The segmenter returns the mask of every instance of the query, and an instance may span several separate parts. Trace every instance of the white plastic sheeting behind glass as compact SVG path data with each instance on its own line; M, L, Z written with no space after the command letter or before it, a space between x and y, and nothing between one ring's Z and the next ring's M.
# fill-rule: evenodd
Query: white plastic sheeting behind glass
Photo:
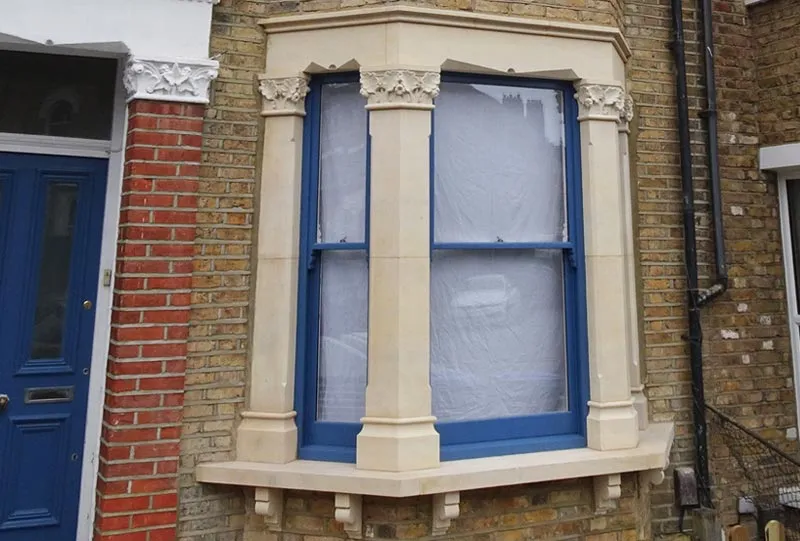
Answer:
M317 385L317 419L321 421L358 423L364 415L367 362L368 267L366 249L323 251L320 260L318 380ZM365 239L366 209L366 148L367 124L364 98L359 95L359 84L329 84L323 87L321 102L319 203L317 238L320 243L363 243Z
M509 417L565 410L567 406L562 277L562 254L558 251L499 251L439 251L434 253L431 270L432 368L433 414L441 421L457 421Z
M507 249L437 250L434 244L431 272L431 379L434 415L441 421L459 421L521 416L565 410L568 406L566 365L563 254L560 250ZM563 120L556 91L538 89L445 83L435 106L434 230L436 243L515 242L550 242L566 240L563 152Z
M365 395L367 368L367 356L368 270L366 253L362 251L332 251L323 253L320 304L320 334L319 357L318 402L317 419L323 421L346 422L359 422L365 411Z
M443 83L435 108L434 238L436 242L495 242L499 239L506 242L556 242L564 240L566 228L563 171L563 118L560 105L560 93L553 90L516 87Z
M320 170L318 226L318 242L332 243L339 242L361 242L365 241L366 183L366 170L367 112L365 108L365 100L359 93L359 83L325 84L322 90L319 154Z

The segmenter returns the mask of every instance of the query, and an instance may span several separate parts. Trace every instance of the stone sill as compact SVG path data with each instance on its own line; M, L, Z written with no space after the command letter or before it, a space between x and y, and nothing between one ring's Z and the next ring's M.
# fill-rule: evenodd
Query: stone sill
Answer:
M400 498L413 496L440 494L485 488L589 477L614 476L625 473L651 471L661 472L667 467L674 434L674 426L670 423L655 423L640 432L639 445L632 449L608 451L599 451L586 448L443 462L439 468L407 472L392 472L361 470L352 464L299 460L284 464L273 464L236 461L199 464L196 469L196 477L199 482L253 487L331 492L343 494L369 495Z
M745 7L746 6L750 6L763 3L767 1L768 0L744 0Z

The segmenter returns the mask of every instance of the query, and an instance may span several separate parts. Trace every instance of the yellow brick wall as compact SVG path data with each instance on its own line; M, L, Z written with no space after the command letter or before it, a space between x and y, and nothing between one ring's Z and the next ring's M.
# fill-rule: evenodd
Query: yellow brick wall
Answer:
M193 466L201 461L233 459L236 415L243 405L247 373L251 241L261 123L256 77L263 69L265 43L257 19L275 14L317 11L386 3L382 0L224 0L214 8L210 54L219 56L221 67L206 116L198 237L195 259L191 351L188 365L185 418L182 448L179 530L183 541L278 541L276 535L265 532L261 519L247 512L241 489L197 485L193 478ZM770 31L754 27L740 0L717 0L716 27L724 213L732 290L704 314L707 398L781 445L787 445L785 430L796 425L784 295L775 184L759 176L756 163L759 140L756 36L760 43ZM673 70L668 44L671 33L668 0L424 0L409 4L621 26L635 53L628 67L629 84L638 105L633 125L632 172L636 188L637 234L643 326L644 369L652 420L677 422L677 437L671 461L676 465L692 463L690 379L687 351L680 185ZM447 536L485 541L513 541L535 537L574 537L594 541L630 541L638 527L640 538L649 538L650 513L654 537L673 536L678 527L670 479L649 496L636 493L634 476L627 476L620 512L597 518L591 512L591 485L587 480L462 493L462 517ZM699 231L703 280L711 275L712 250L705 163L705 137L698 114L704 106L696 0L685 0ZM431 499L396 500L366 499L365 516L368 538L427 536ZM332 517L332 495L290 492L287 497L287 529L279 541L314 541L343 536ZM763 11L773 2L778 8L792 4L792 0L774 0L754 11L753 20L780 22ZM726 494L721 509L730 521L733 499ZM790 107L781 104L774 114L783 119Z
M759 85L759 129L765 145L776 145L788 143L800 142L800 38L797 30L800 23L800 4L792 0L770 0L770 2L754 6L751 11L757 59L757 74Z

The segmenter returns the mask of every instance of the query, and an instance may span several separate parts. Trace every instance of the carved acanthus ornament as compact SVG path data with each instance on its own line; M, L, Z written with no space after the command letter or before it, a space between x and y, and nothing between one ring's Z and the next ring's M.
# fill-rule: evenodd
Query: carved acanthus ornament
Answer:
M218 76L218 62L211 60L200 60L193 62L151 59L131 58L127 65L124 77L124 84L127 91L129 100L138 99L164 100L169 101L193 103L208 103L210 84Z
M579 111L579 120L590 119L619 121L626 112L626 94L622 86L597 84L579 84L575 97L578 103Z
M296 77L278 78L259 77L259 89L262 96L262 116L300 115L305 115L305 97L309 91L308 78L305 74Z
M406 69L394 69L382 71L361 71L361 93L368 101L367 109L400 107L417 108L431 108L435 97L439 94L440 73L433 71L425 71Z

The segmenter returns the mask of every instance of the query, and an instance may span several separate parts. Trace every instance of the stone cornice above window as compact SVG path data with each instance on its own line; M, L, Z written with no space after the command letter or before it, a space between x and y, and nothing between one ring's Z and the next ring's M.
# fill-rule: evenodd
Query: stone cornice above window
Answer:
M744 0L744 4L748 7L767 2L769 0Z
M170 101L192 103L208 103L210 84L218 76L218 62L213 60L179 61L164 59L147 59L136 57L130 59L126 68L123 82L127 91L129 100L142 99Z
M450 10L441 10L401 5L382 7L334 11L321 13L273 17L258 22L270 34L335 28L339 27L393 23L411 23L495 31L502 32L599 41L612 43L620 56L625 60L631 57L632 52L622 33L618 28L595 25L589 25L522 17L514 17Z

